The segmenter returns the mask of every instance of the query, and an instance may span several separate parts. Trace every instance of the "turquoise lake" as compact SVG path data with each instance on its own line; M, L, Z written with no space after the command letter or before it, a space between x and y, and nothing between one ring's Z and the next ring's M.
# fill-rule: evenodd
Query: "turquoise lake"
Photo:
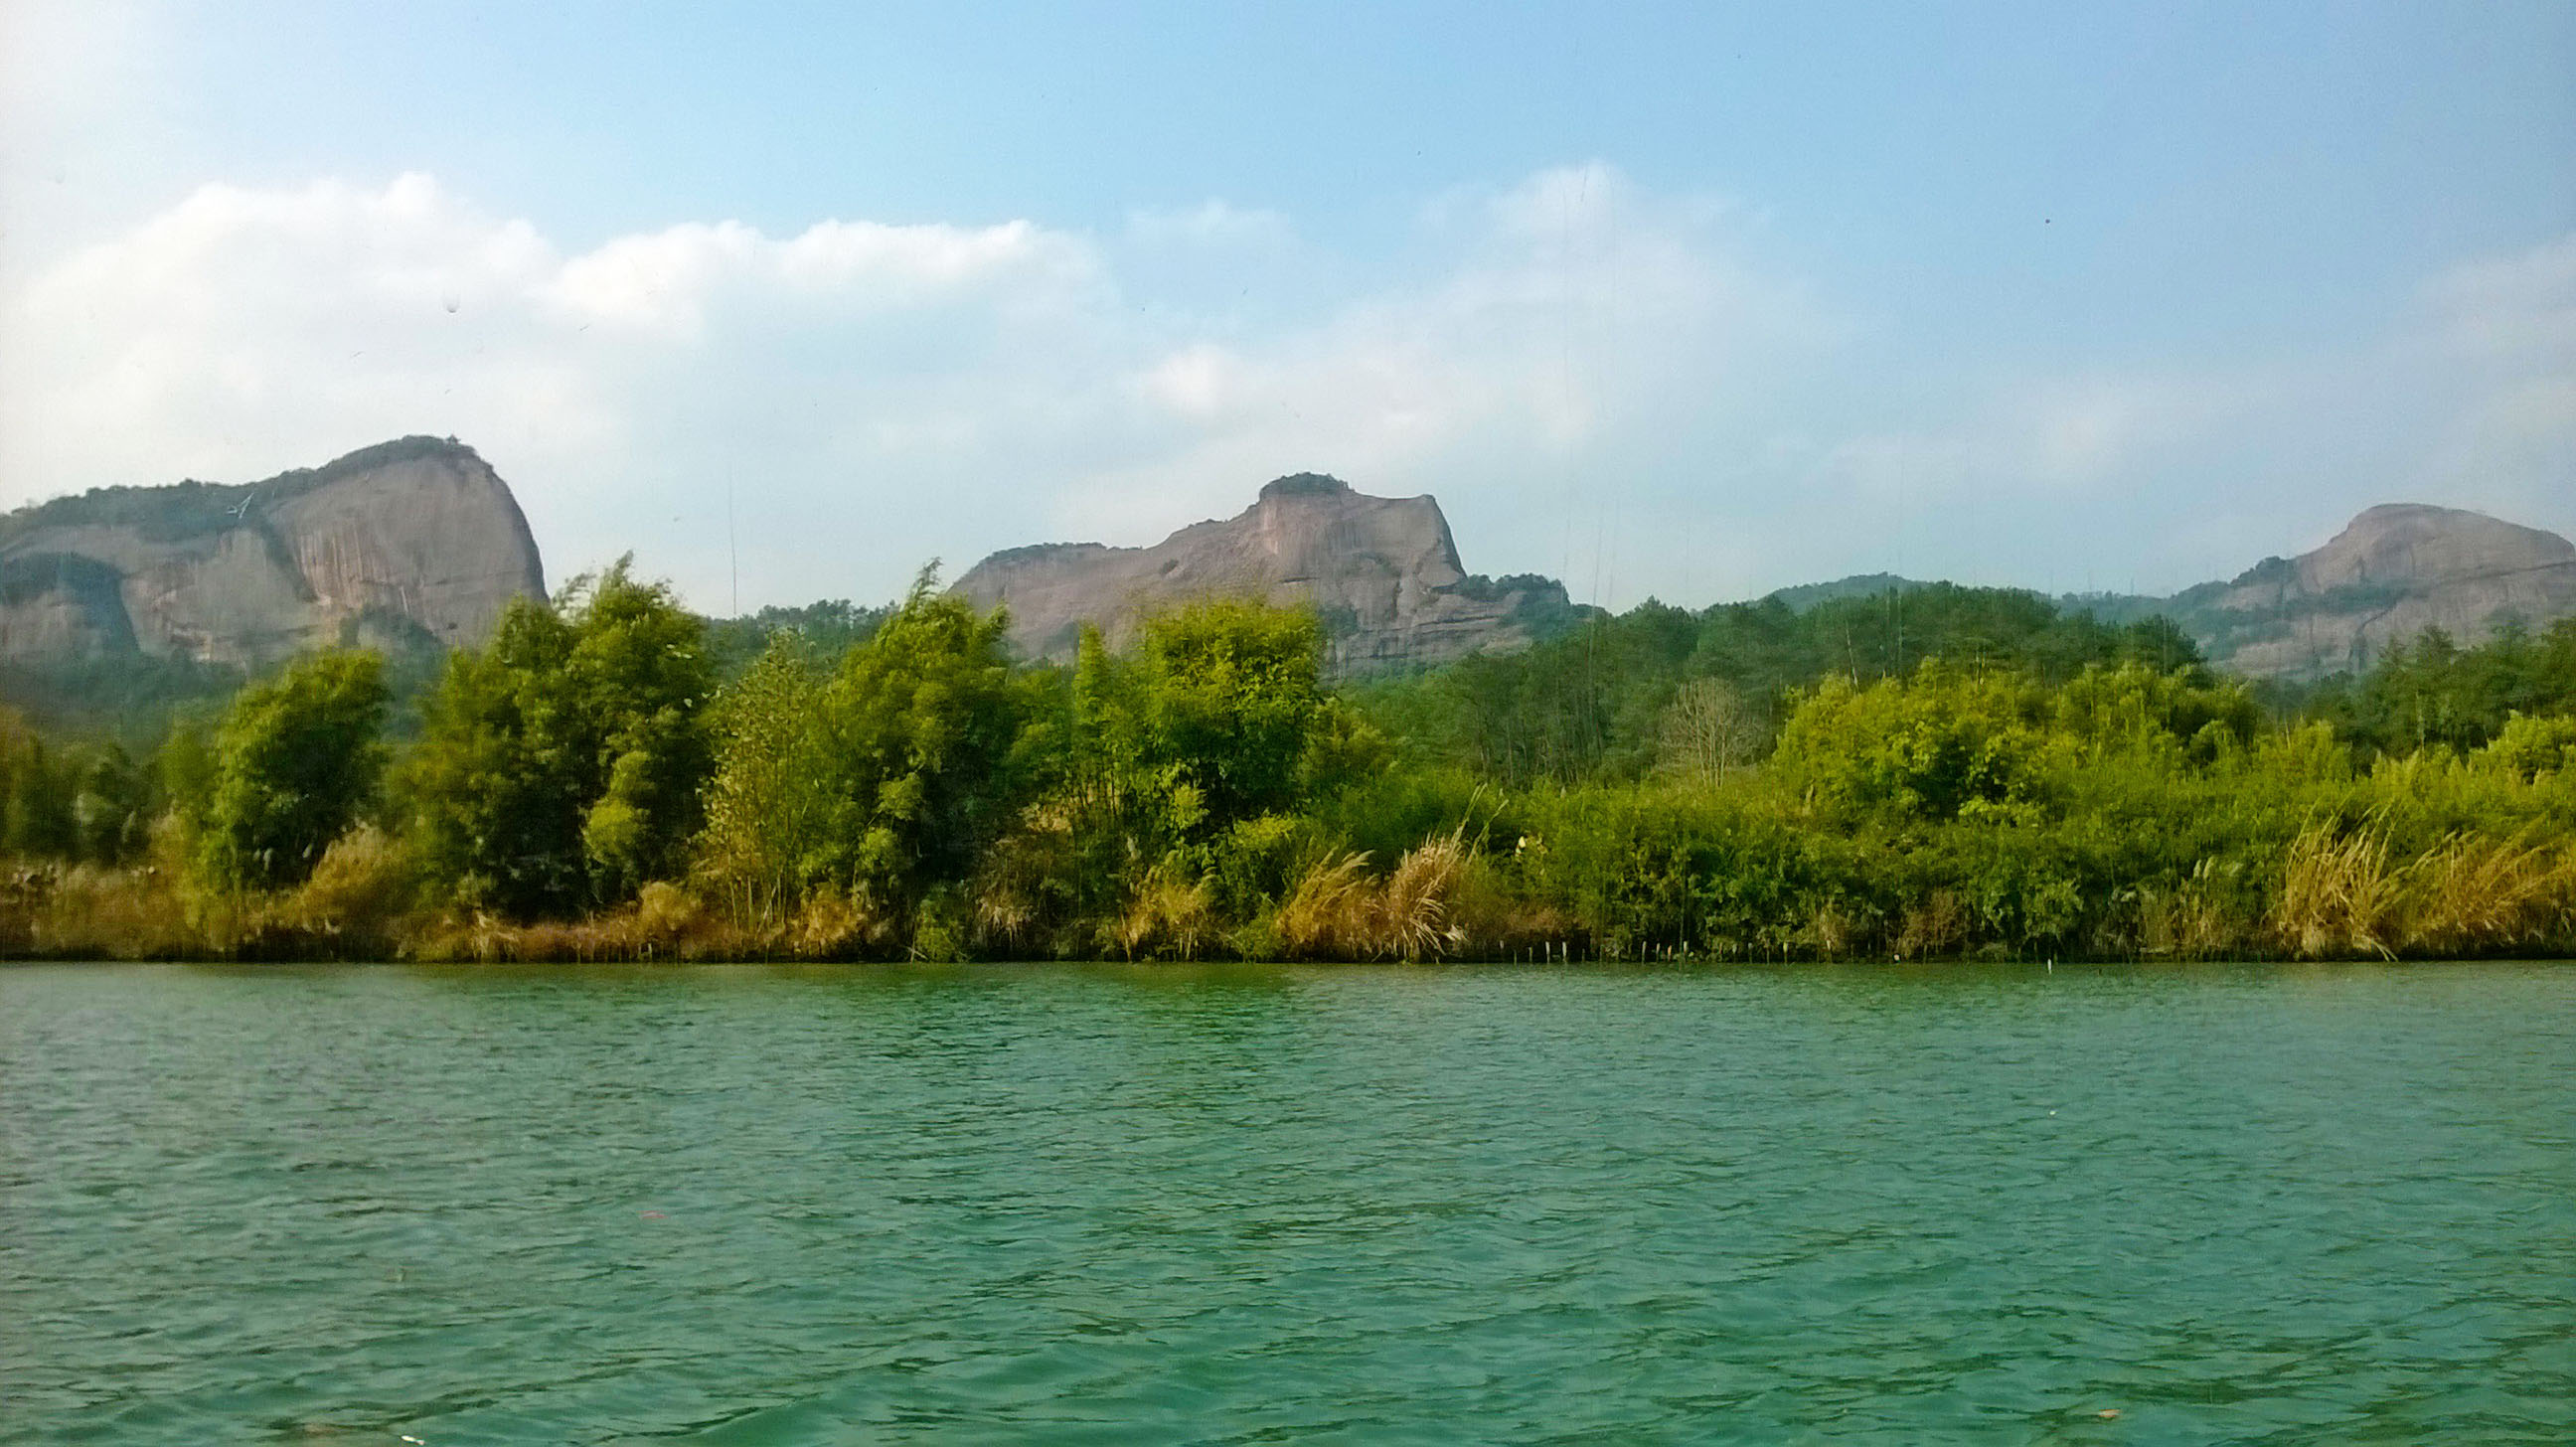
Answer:
M1569 969L22 967L0 968L0 1442L837 1443L2576 1442L2576 967L2469 964L2368 967Z

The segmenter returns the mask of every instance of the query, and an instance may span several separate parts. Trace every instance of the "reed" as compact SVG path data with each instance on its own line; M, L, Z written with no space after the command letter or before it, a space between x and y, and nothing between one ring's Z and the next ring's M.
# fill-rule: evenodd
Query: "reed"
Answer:
M1190 871L1176 859L1166 858L1148 870L1110 930L1116 945L1128 960L1163 958L1186 960L1196 959L1218 930L1207 879Z
M2366 955L2395 958L2406 895L2405 871L2390 864L2387 837L2369 825L2344 834L2323 823L2311 823L2293 840L2283 860L2280 888L2271 911L2270 927L2278 943L2292 954L2309 959Z
M1463 943L1464 935L1449 924L1449 904L1461 880L1469 855L1461 831L1428 840L1406 853L1375 897L1370 915L1372 953L1378 957L1394 957L1410 962L1436 957Z
M2172 886L2146 885L2139 889L2137 953L2151 959L2205 960L2240 953L2245 933L2240 913L2233 907L2224 873L2215 858L2202 858L2184 881Z
M117 869L86 865L14 871L0 906L0 950L43 958L142 959L205 959L226 954L226 942L209 937L177 882L168 872L156 866Z
M2405 948L2413 952L2444 954L2488 953L2542 944L2562 925L2571 902L2576 902L2576 863L2526 834L2503 838L2467 831L2454 831L2407 868Z
M1367 874L1368 855L1354 851L1317 862L1305 872L1278 913L1277 934L1287 951L1297 958L1359 960L1394 959L1415 962L1456 953L1471 940L1468 930L1452 920L1452 905L1466 879L1471 853L1460 830L1430 839L1406 852L1383 881Z
M1368 855L1356 851L1317 861L1304 872L1277 913L1277 933L1285 954L1298 959L1363 958L1371 889L1366 872Z

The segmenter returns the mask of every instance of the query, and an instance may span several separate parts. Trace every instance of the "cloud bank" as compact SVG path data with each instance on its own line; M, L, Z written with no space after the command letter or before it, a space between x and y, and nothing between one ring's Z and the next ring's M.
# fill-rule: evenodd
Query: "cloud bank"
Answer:
M1715 198L1659 194L1597 164L1433 199L1414 221L1407 257L1368 276L1302 242L1291 218L1208 202L1095 236L1018 219L985 226L826 220L784 237L731 221L683 223L573 248L422 175L266 189L211 184L113 239L39 268L0 301L0 484L9 502L109 483L252 478L406 432L472 441L516 486L556 575L629 551L711 610L741 604L890 595L929 556L961 567L992 548L1061 537L1133 543L1244 505L1259 482L1290 470L1331 470L1374 492L1440 494L1472 568L1562 573L1577 590L1624 606L1651 591L1695 603L1878 566L1987 579L2127 586L2122 566L2167 586L2301 545L2360 505L2399 496L2472 505L2567 528L2576 435L2576 236L2433 278L2341 352L2057 375L1995 363L1922 375L1904 360L1935 351L1780 263L1761 223Z

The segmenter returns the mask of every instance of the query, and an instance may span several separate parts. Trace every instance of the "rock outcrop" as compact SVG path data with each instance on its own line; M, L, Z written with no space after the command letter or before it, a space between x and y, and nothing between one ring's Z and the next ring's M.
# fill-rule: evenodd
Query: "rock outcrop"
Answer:
M21 509L0 519L0 661L41 663L126 654L256 666L313 646L352 641L394 647L477 643L514 596L545 596L541 558L509 488L472 449L450 440L414 437L363 449L323 466L247 484L102 489Z
M2509 620L2539 626L2576 614L2576 546L2555 534L2468 511L2417 504L2388 504L2366 509L2325 545L2294 558L2268 558L2231 581L2202 584L2168 598L2071 598L2063 601L2117 619L2162 612L2195 638L2212 664L2249 676L2306 679L2367 668L2390 649L2436 627L2463 645L2484 641Z
M1150 548L1120 548L1090 542L1013 548L988 557L959 579L952 591L982 607L1008 606L1014 643L1029 657L1063 660L1075 656L1083 626L1096 625L1115 648L1147 613L1199 599L1237 596L1314 608L1325 622L1335 668L1345 673L1449 661L1477 651L1523 648L1579 615L1558 582L1528 575L1494 580L1464 573L1446 519L1433 497L1366 497L1332 476L1298 473L1264 485L1252 507L1232 519L1192 524Z

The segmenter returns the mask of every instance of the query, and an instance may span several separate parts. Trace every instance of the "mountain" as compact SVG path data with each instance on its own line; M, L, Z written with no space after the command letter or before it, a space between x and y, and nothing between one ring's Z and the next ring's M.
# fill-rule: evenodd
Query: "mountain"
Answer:
M108 488L52 500L0 516L0 664L56 665L131 657L253 667L313 646L352 641L396 648L476 642L514 596L544 597L542 561L510 489L472 449L450 440L411 436L252 484Z
M1885 572L1853 575L1832 581L1783 587L1765 595L1761 601L1778 601L1794 612L1804 613L1826 603L1854 597L1873 598L1892 592L1908 593L1936 585L1931 583Z
M2437 626L2463 645L2482 641L2510 620L2537 626L2576 614L2576 546L2556 534L2499 520L2481 513L2419 504L2386 504L2366 509L2325 545L2294 558L2269 557L2230 581L2204 583L2167 598L2081 597L2063 601L2113 620L2162 612L2194 637L2212 663L2246 675L2300 679L2365 668L2391 648Z
M1433 497L1383 498L1360 494L1338 478L1308 473L1282 477L1262 487L1253 505L1232 519L1194 523L1151 547L1125 548L1092 543L1048 544L996 552L961 577L951 591L983 608L1008 606L1014 642L1030 658L1070 659L1085 624L1098 625L1113 647L1123 641L1144 613L1211 596L1313 605L1326 623L1334 668L1344 673L1446 662L1474 651L1523 648L1583 616L1558 582L1528 575L1492 579L1464 573L1446 518Z

